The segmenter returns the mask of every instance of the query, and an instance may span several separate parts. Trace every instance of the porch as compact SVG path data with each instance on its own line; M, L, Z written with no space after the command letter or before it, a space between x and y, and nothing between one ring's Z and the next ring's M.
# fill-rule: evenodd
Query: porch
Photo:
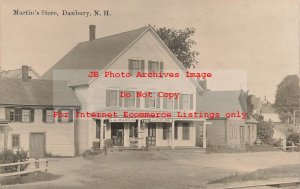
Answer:
M185 148L206 149L206 125L208 124L204 118L203 120L197 119L180 119L176 118L164 119L159 118L143 119L121 118L115 118L111 119L95 119L94 122L95 129L94 130L94 138L92 142L92 149L102 149L106 147L118 150L131 149L172 149L176 148L181 149Z

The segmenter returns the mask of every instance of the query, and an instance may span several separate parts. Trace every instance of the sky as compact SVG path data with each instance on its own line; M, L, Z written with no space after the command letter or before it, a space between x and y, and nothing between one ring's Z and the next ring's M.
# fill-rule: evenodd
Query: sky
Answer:
M200 53L197 59L199 63L194 71L202 72L209 71L213 73L214 78L208 81L208 88L215 90L233 90L240 89L249 90L249 93L262 97L266 96L269 101L274 101L276 87L285 76L291 74L298 74L299 66L299 41L298 37L299 25L298 19L299 1L293 0L284 1L280 0L166 0L99 0L88 0L84 1L74 0L29 0L25 1L19 0L1 0L1 27L0 40L1 46L0 63L2 70L16 69L25 64L33 67L41 75L59 60L77 44L88 39L88 27L91 23L97 26L96 31L97 38L142 27L149 24L159 27L166 27L180 29L187 27L193 27L197 30L192 39L198 43L193 48ZM12 15L13 10L39 10L56 11L60 14L63 10L76 11L110 10L111 16L103 17L61 16L40 16Z

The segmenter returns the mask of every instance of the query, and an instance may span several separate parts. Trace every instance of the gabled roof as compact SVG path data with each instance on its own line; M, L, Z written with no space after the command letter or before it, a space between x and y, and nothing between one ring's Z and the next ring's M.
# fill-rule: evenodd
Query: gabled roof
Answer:
M0 105L23 105L34 106L38 105L45 106L63 106L78 107L81 105L78 99L72 89L68 87L66 82L58 81L44 80L36 79L31 79L25 82L20 79L0 78Z
M12 78L19 79L22 77L22 69L13 69L15 70L10 70L4 71L6 70L0 71L0 77L8 78ZM29 66L28 68L30 69L27 71L31 71L37 78L40 78L40 76L33 68Z
M245 104L245 101L244 92L243 92L239 90L237 91L204 91L201 95L201 93L197 95L197 103L196 110L198 111L205 112L209 112L220 113L220 117L225 117L226 113L231 112L235 112L237 111L237 107L241 107L243 109L238 111L240 111L247 112Z
M99 71L100 75L102 70L104 70L111 64L130 47L144 34L148 31L152 31L155 36L178 65L186 72L186 68L178 60L166 45L157 34L154 29L150 26L146 26L141 28L117 34L101 38L91 41L82 42L77 45L49 70L42 76L42 79L53 79L53 75L55 80L62 80L69 81L69 86L76 86L89 84L95 80L88 77L87 76L90 71L95 70ZM198 89L202 90L201 86L198 84L194 78L188 78ZM61 70L64 72L60 72L56 70Z
M144 27L137 29L101 38L90 41L82 42L77 45L49 70L42 76L42 79L52 79L53 73L54 70L66 70L68 74L54 74L60 78L53 78L56 80L64 80L69 81L73 83L87 84L90 80L87 76L87 72L94 70L101 70L104 68L136 39L142 34L147 31L148 27ZM75 75L67 71L76 71L84 73Z

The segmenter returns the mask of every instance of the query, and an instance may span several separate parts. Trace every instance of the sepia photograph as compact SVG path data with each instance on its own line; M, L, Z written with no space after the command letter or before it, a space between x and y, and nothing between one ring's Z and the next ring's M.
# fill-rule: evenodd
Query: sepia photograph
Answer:
M147 0L26 0L0 0L0 188L11 189L54 189L58 188L67 189L261 189L281 188L286 189L300 189L300 0L294 0Z

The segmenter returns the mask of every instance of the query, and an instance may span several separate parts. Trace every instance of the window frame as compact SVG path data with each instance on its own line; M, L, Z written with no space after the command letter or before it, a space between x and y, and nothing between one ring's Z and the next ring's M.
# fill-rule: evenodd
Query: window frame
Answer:
M152 96L152 98L151 96L148 100L148 108L155 109L153 108L157 108L157 104L158 106L157 101L157 92L153 91L150 91ZM154 105L155 103L154 107L149 106L151 105L151 101L152 103L154 100Z
M191 96L190 98L190 94L184 93L180 95L182 95L182 109L185 110L190 110L191 106L190 108L190 102L191 104L190 100ZM185 102L184 97L187 96L187 98L188 104L187 102L187 107L185 107Z
M113 106L110 104L112 104L110 100L109 105L108 107L115 108L119 107L119 102L120 94L120 90L116 89L105 89L108 91L112 92L116 92L116 103L115 104L117 105ZM110 98L112 95L112 93L110 93ZM112 100L112 98L109 99ZM106 99L107 101L107 96Z
M129 70L129 72L133 75L131 76L135 78L138 72L142 72L142 59L134 58L130 58L132 59L128 59L133 61L132 64L132 70ZM135 63L138 62L139 67L135 67ZM135 70L139 70L136 72L135 74ZM129 65L129 62L128 63Z
M43 110L43 123L55 123L54 111L55 110L50 108L46 108L44 109ZM47 118L52 117L52 121L47 120L49 119ZM48 114L49 111L52 111L52 114ZM45 115L44 113L45 111Z
M20 134L12 134L11 137L11 145L13 149L18 148L20 148ZM13 137L17 137L18 141L17 140L18 145L14 145L15 143L15 138Z
M124 103L123 107L124 107L127 108L136 108L137 104L137 102L136 91L132 90L125 90L126 93L130 92L131 94L131 96L129 98L125 97L127 101L127 106L125 107L125 103ZM132 101L134 100L134 106L129 106L129 102ZM125 99L123 100L125 101Z

